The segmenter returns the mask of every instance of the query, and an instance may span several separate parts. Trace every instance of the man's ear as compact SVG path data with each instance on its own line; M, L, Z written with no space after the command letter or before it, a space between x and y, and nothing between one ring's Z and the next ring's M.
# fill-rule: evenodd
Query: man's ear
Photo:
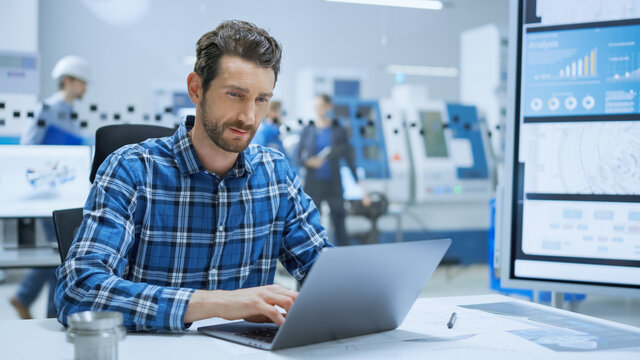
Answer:
M197 105L201 104L202 96L202 78L196 72L192 72L188 75L187 82L189 96L192 102Z

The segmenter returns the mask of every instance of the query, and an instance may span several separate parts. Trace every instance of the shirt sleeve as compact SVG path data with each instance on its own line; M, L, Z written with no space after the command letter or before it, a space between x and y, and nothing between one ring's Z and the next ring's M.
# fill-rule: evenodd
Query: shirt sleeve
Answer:
M164 287L128 281L128 264L134 257L136 247L135 222L134 218L137 204L136 185L143 178L140 159L125 158L117 154L113 154L101 165L84 209L84 219L71 247L66 259L56 272L58 280L55 293L55 303L58 310L58 320L66 326L69 314L84 311L116 311L123 314L124 326L129 330L158 331L179 331L185 329L184 316L193 289Z
M349 144L347 132L345 128L341 126L334 127L334 131L336 138L332 144L332 151L329 156L334 158L334 161L340 161L340 159L344 159L347 166L352 173L355 180L359 181L358 175L356 170L355 159L355 155L354 148Z
M300 140L295 150L294 155L294 159L298 165L306 167L305 163L313 155L309 150L309 139L312 134L313 128L310 126L306 126L302 131L300 136Z
M320 214L312 200L302 189L300 178L291 167L287 165L287 204L288 208L283 235L283 239L280 250L279 259L288 272L294 276L298 281L302 282L306 276L309 270L323 248L334 246L328 242L327 232L320 223Z

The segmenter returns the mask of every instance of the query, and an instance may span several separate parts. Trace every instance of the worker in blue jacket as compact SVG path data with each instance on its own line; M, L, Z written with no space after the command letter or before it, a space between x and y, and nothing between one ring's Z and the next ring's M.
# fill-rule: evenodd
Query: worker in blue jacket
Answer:
M296 161L305 168L306 172L304 190L312 199L318 208L321 209L321 202L326 201L330 210L330 216L334 231L334 237L333 242L337 245L349 245L345 222L346 212L344 205L343 190L340 169L342 161L346 164L362 189L364 195L362 201L364 206L369 206L370 200L368 195L358 180L352 148L349 143L347 130L331 119L330 114L333 106L330 96L323 94L316 97L315 108L317 119L305 127L302 131L299 144L296 153Z

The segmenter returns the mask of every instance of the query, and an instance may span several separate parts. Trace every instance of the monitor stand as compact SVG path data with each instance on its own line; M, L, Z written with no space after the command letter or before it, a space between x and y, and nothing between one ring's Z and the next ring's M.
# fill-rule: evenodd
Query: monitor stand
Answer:
M3 238L2 245L4 249L15 249L45 247L50 247L51 245L47 243L40 243L37 241L36 228L36 219L32 218L18 218L16 219L3 219L4 226L2 240Z
M36 247L36 223L35 219L31 218L19 218L18 221L18 248L31 248Z

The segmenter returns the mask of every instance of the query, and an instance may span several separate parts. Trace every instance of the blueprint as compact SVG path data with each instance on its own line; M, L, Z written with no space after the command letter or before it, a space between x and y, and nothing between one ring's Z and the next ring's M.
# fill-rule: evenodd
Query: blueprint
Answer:
M629 348L640 348L640 332L623 329L592 320L584 319L580 317L541 308L535 306L511 302L490 303L467 305L461 305L461 307L512 317L520 317L523 321L537 323L536 328L528 329L512 330L511 333L542 346L555 351L593 351Z
M610 121L608 122L573 122L529 124L524 131L529 147L522 152L526 166L525 192L546 193L558 193L612 195L640 195L640 121Z

